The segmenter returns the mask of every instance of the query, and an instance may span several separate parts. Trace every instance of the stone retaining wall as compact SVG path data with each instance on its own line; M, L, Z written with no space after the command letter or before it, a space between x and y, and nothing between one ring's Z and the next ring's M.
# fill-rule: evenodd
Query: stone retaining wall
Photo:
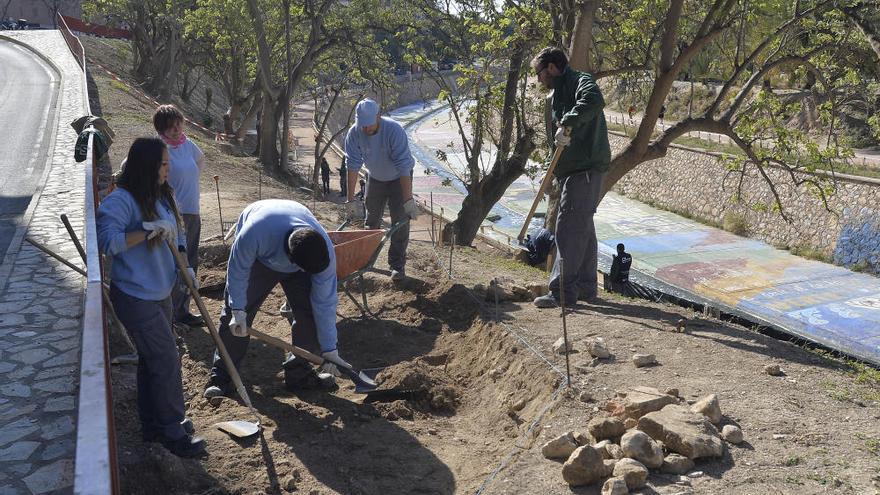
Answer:
M672 147L664 158L642 164L615 185L614 190L631 198L705 222L724 226L729 230L741 230L740 234L759 239L779 247L816 252L842 265L880 274L880 181L837 179L836 191L828 200L829 212L821 200L804 186L796 187L782 170L770 169L768 175L774 180L786 211L793 222L787 223L773 208L773 195L763 179L753 167L743 182L743 203L733 202L739 175L728 172L716 154ZM620 151L630 141L613 133L610 137L613 151ZM751 207L757 204L766 205L766 210Z

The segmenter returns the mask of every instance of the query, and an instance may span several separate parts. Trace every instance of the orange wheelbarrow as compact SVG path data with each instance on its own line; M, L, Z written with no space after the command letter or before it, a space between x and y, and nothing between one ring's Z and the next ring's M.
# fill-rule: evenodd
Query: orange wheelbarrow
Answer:
M347 224L340 225L340 230L327 232L334 245L338 285L358 308L364 317L368 315L374 316L368 307L367 296L364 287L363 275L369 272L387 273L387 271L373 267L385 244L397 230L407 224L410 220L404 220L393 225L387 230L356 230L346 231L342 230ZM361 302L356 299L349 287L349 283L358 279Z

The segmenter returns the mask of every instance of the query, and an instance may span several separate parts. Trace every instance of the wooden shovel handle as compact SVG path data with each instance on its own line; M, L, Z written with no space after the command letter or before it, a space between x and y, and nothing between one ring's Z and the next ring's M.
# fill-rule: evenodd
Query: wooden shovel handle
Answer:
M289 351L298 357L302 358L316 365L322 365L325 360L321 357L314 354L306 350L252 328L248 328L248 333L253 337L268 344L283 350Z
M553 177L553 173L560 158L565 146L557 146L549 166L544 177L528 214L525 219L523 226L517 238L521 244L528 230L532 218L540 202L543 198L545 191Z
M251 401L238 372L216 328L212 319L189 274L187 262L181 255L170 241L166 240L166 244L172 255L179 270L180 275L184 280L193 299L196 303L208 327L220 355L240 397L248 408L255 414Z

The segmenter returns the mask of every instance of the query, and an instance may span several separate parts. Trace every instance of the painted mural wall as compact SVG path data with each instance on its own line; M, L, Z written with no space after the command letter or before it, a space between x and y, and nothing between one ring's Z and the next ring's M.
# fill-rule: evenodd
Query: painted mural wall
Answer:
M776 184L786 212L791 218L790 224L772 209L773 197L770 189L754 168L743 180L741 203L734 200L740 175L728 171L716 154L672 146L664 158L642 164L619 182L614 190L631 198L751 237L763 240L778 247L792 249L797 253L816 253L841 265L880 275L880 180L854 180L838 178L835 193L829 198L827 210L820 198L803 186L796 188L783 170L771 169L769 174ZM623 136L611 135L613 151L620 151L628 142Z

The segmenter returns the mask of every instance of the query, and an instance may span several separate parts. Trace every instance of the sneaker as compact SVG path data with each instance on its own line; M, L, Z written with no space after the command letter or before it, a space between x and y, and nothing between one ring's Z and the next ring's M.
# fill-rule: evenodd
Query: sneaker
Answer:
M202 396L208 399L219 397L227 397L230 390L228 383L222 383L213 379L208 382Z
M406 277L406 275L404 269L400 269L398 270L392 269L391 272L391 277L390 275L391 280L396 282L403 281Z
M293 319L293 312L288 302L286 300L283 305L279 308L279 311L280 315L286 319L291 320Z
M197 315L188 313L181 318L177 322L190 327L203 327L207 324L204 319L201 315Z
M201 455L205 452L206 445L205 441L199 437L195 437L188 433L179 439L171 440L163 437L160 441L164 447L168 449L173 454L179 457L196 457Z
M291 391L314 390L333 391L338 389L335 378L332 374L317 371L312 365L301 359L289 359L283 364L285 388Z
M158 442L162 441L163 437L160 433L152 432L145 432L142 436L144 442L150 443L153 442ZM180 423L183 428L186 435L193 435L195 431L194 424L190 418L186 418Z
M540 296L534 299L533 302L534 305L539 308L555 308L559 306L558 300L551 294Z

